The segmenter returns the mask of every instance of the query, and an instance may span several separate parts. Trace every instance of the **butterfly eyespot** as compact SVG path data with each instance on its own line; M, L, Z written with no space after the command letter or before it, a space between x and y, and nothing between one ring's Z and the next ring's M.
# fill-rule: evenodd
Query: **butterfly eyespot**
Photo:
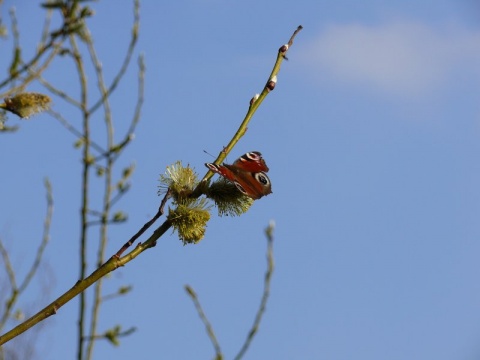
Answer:
M272 193L270 180L266 174L269 170L260 152L256 151L251 151L243 155L230 165L225 163L221 165L217 165L214 163L205 163L206 167L211 171L221 176L234 184L241 193L255 200L259 199L264 196Z
M238 190L242 193L246 195L248 195L247 191L243 188L241 184L236 181L234 183Z
M261 172L257 173L253 173L254 176L256 180L262 184L262 185L266 186L271 183L270 182L269 178L267 177L265 173Z

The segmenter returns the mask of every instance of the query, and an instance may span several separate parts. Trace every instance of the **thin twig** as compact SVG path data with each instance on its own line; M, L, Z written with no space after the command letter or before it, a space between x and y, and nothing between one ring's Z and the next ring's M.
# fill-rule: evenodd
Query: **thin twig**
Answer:
M52 20L53 10L51 9L47 9L46 12L45 19L43 27L41 34L42 34L41 37L39 47L44 47L47 42L48 37L49 39L51 20Z
M124 337L130 335L136 331L136 327L132 327L124 331L115 332L112 336L111 333L116 330L116 329L108 331L106 333L98 335L85 336L83 340L88 340L92 342L94 341L92 340L100 340L102 339L112 341L113 336L116 338Z
M122 255L135 241L138 238L149 228L157 221L164 212L164 208L167 201L170 198L171 194L171 190L169 189L166 193L161 203L157 212L152 219L151 219L146 223L145 223L141 229L126 242L114 256L114 257L118 258L122 256Z
M38 81L47 89L52 93L56 95L60 98L64 100L66 102L80 109L81 109L81 105L79 102L63 91L55 87L49 82L47 80L40 76L38 76Z
M37 67L34 65L26 69L29 75L21 79L22 81L20 85L14 88L10 89L10 91L15 93L23 91L27 86L31 82L39 77L56 57L60 51L60 46L54 46L52 51L48 55L43 64Z
M18 288L16 283L16 279L14 270L9 257L8 252L4 246L2 241L0 239L0 251L2 258L4 262L5 269L7 273L10 284L12 288L13 289L17 290Z
M59 113L49 108L46 112L56 119L63 126L70 132L74 135L79 139L85 140L85 139L81 131L80 131L76 128L70 123ZM90 141L91 148L95 150L100 153L104 153L105 151L102 147L95 142L91 140Z
M205 314L201 305L195 292L189 285L185 285L185 290L192 300L199 316L203 323L206 329L208 335L214 348L216 353L215 355L215 359L223 359L223 355L220 346L216 337L212 326Z
M129 286L121 286L117 292L105 295L102 298L102 302L103 302L119 297L124 295L128 293L132 290L133 286L129 285Z
M82 168L81 193L81 222L79 263L80 261L79 278L84 279L87 273L87 250L89 195L90 173L92 165L90 161L91 142L90 129L90 115L87 110L88 98L87 78L83 60L79 51L75 35L69 35L70 45L74 54L73 58L77 71L81 90L80 99L82 114L82 135L83 143L82 162L83 170ZM83 351L83 344L82 340L84 336L86 316L85 317L86 307L86 294L81 291L80 296L78 321L77 326L78 330L77 341L77 360L84 360Z
M5 307L2 316L0 320L0 331L4 327L10 317L15 303L18 297L18 288L16 284L16 279L14 270L12 265L7 251L4 246L0 240L0 252L4 262L5 269L7 273L10 283L11 291L10 289L10 294L8 298L5 302Z
M292 35L288 43L288 44L290 47L293 43L293 41L296 36L303 28L303 26L301 25L299 25Z
M0 83L0 88L1 88L8 84L12 82L20 75L28 69L38 62L42 55L47 52L50 48L54 47L55 43L55 38L51 38L50 40L44 47L40 48L36 55L27 63L25 63L22 67L11 74L10 73L9 77ZM5 97L5 94L2 94L1 97Z
M139 69L138 74L138 87L137 102L135 108L134 115L129 129L128 129L126 137L128 137L134 133L136 126L140 120L141 110L144 100L145 78L145 64L143 54L138 59L138 65Z
M115 146L116 150L113 156L115 160L126 147L134 138L134 132L139 121L144 100L145 76L145 65L143 56L139 56L138 61L139 70L138 75L138 84L137 101L135 107L134 114L129 128L126 133L123 141L119 144Z
M121 190L123 191L118 191L112 198L110 204L110 206L114 206L127 192L130 188L130 186L131 185L127 184L125 189Z
M42 240L36 253L35 259L31 267L23 281L19 287L18 291L21 293L26 289L33 277L35 275L40 264L46 247L49 241L50 237L50 232L51 222L53 214L53 204L54 206L51 183L46 178L44 182L46 190L47 206L47 210L44 222L44 226Z
M8 298L5 302L4 310L2 316L0 320L0 330L3 328L10 317L12 312L12 310L18 296L18 288L16 284L16 279L14 270L9 257L8 253L0 239L0 251L4 264L5 269L7 273L10 283L11 291L10 289L10 294ZM2 290L5 292L7 290Z
M267 270L265 274L263 295L252 326L248 334L246 339L239 352L234 359L238 360L242 358L248 349L256 334L266 309L266 305L269 297L270 291L270 287L271 279L274 269L273 246L273 233L274 225L272 222L267 228L265 232L267 237Z
M21 55L22 57L20 42L20 35L18 25L18 20L15 12L15 8L11 8L9 13L11 20L11 27L13 43L13 54L10 66L8 71L9 75L9 79L12 84L11 87L15 87L15 83L18 78L18 74L16 69L21 65ZM2 98L14 92L10 89L5 93L0 95ZM2 86L0 84L0 89Z
M111 207L113 167L114 161L111 155L114 141L114 129L112 119L112 114L109 97L107 93L102 66L93 43L91 36L87 36L87 46L91 61L94 67L97 80L97 87L102 95L102 103L104 112L103 117L105 122L106 132L106 148L109 149L106 161L104 176L104 186L103 207L101 219L100 234L100 241L97 252L97 266L99 267L104 261L105 253L108 239L107 232L109 224L108 219ZM94 287L93 303L91 311L90 322L90 334L95 334L97 330L98 316L100 310L103 279L101 278L96 283ZM92 359L95 342L92 340L88 342L85 357L86 360Z
M50 236L50 226L53 213L53 198L50 184L48 180L45 180L45 184L47 195L47 209L44 224L44 228L42 240L36 253L36 256L29 271L18 287L17 285L14 270L6 250L1 241L0 242L0 252L4 261L6 270L11 284L11 293L10 298L6 301L5 310L0 321L0 330L4 327L8 319L11 315L12 310L17 302L19 297L28 286L36 273L41 262L42 257Z
M106 92L102 94L102 96L89 110L90 114L91 113L95 112L102 104L105 98L111 94L115 90L126 71L130 62L133 51L136 45L138 39L139 21L140 21L139 14L139 9L140 5L139 0L134 0L134 22L132 30L131 40L127 51L126 56L121 67L119 71L112 82L112 83Z

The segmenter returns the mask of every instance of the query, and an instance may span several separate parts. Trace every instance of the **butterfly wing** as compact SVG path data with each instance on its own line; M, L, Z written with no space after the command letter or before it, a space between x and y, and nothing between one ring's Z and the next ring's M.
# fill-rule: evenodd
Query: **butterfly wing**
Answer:
M234 182L236 177L234 172L224 165L217 165L213 163L205 163L205 166L215 173L216 173L220 175L233 182Z
M252 172L246 171L239 169L233 165L224 164L224 167L231 173L235 176L233 183L235 184L239 191L255 200L260 198L265 195L272 193L271 188L271 183L269 178L266 173L262 171Z
M272 193L270 180L266 174L269 169L262 157L260 152L254 151L243 155L231 165L226 164L218 165L211 163L204 164L212 171L224 177L234 183L239 191L255 200L260 198L265 195Z
M243 155L234 162L231 166L250 172L268 172L269 169L259 151L253 151L247 153Z

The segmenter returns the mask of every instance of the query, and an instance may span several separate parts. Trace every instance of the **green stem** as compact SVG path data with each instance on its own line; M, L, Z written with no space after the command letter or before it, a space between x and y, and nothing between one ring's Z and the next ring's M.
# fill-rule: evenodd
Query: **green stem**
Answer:
M218 165L222 163L226 157L246 132L248 125L256 111L266 97L271 91L267 86L277 75L279 73L281 65L284 59L286 59L286 53L291 46L296 35L304 27L299 26L292 35L287 45L281 46L278 52L276 61L267 82L258 98L251 104L244 119L233 137L229 143L220 153L214 163ZM209 170L198 185L194 190L191 196L193 197L197 197L201 195L201 189L203 188L203 184L209 180L214 174L211 170Z
M79 294L84 292L88 288L101 278L130 262L144 251L155 246L157 241L172 225L167 219L144 243L140 243L128 254L120 258L113 256L105 263L96 270L89 276L83 280L79 280L73 287L36 314L24 322L0 337L0 345L2 345L36 325L36 324L57 313L60 308Z
M102 69L101 64L98 58L93 42L89 40L87 44L91 59L92 64L94 65L97 79L97 85L102 95L107 139L106 140L106 148L109 149L106 160L105 170L103 208L101 219L100 236L100 241L97 252L97 266L99 266L104 262L106 249L108 238L108 221L110 214L111 205L112 187L113 182L112 177L113 165L114 163L111 150L114 144L114 128L112 120L112 114ZM94 296L90 320L90 328L89 332L90 338L86 348L85 359L88 360L92 359L95 340L90 336L94 336L97 330L97 326L101 303L101 297L103 282L101 277L96 283L94 289Z
M91 166L90 157L90 115L87 110L87 79L83 62L74 36L72 34L70 41L74 55L74 59L79 77L79 81L81 89L81 109L83 113L83 131L82 135L84 140L82 158L83 156L82 185L81 214L80 254L80 266L79 277L81 280L86 277L87 265L87 250L88 212L89 180ZM84 292L80 295L79 307L77 348L77 360L83 360L83 345L85 314L86 301Z

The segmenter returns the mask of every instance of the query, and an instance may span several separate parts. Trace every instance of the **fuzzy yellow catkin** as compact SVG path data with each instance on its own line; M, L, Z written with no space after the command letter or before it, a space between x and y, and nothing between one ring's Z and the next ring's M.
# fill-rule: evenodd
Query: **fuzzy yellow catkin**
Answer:
M2 108L17 115L18 116L23 119L27 119L31 116L39 113L49 109L51 104L51 98L45 95L38 93L22 93L12 97L4 99L4 104L1 105Z

